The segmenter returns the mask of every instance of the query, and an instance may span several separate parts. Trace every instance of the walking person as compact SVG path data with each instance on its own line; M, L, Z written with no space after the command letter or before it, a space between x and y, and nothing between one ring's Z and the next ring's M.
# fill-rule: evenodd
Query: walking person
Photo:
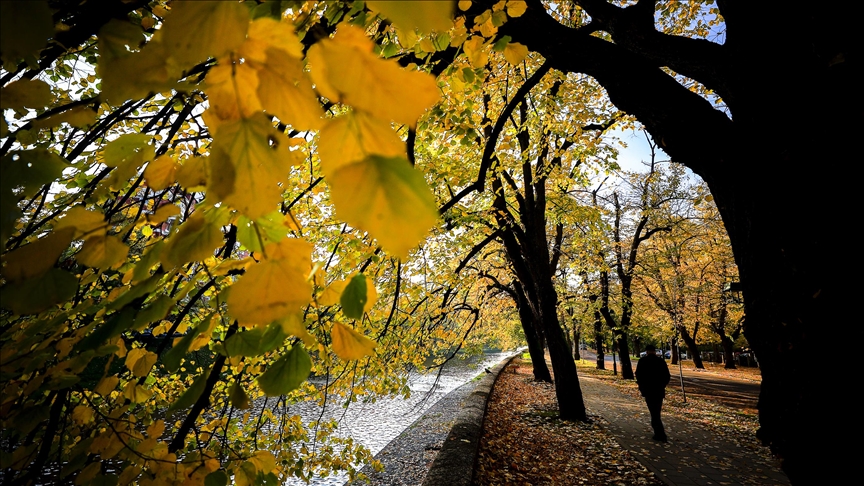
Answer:
M656 349L652 344L645 347L646 355L638 360L635 376L640 393L644 397L651 416L651 424L654 431L653 439L662 442L667 442L667 437L661 419L661 409L663 400L665 396L665 388L671 378L669 370L665 360L656 354Z

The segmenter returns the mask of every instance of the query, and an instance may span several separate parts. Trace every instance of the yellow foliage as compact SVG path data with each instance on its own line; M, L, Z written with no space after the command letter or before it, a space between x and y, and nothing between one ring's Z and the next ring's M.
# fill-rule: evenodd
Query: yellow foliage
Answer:
M259 263L249 268L233 287L228 299L228 309L232 316L245 324L266 324L283 318L310 301L312 286L306 278L311 269L311 246L303 240L292 238L287 238L279 242L265 246L265 258Z
M374 341L352 329L334 320L331 332L332 344L334 352L343 360L353 360L360 359L366 356L373 356L376 345Z
M440 94L434 78L426 73L404 70L394 61L380 59L372 51L372 44L359 28L341 23L334 38L321 40L310 48L309 55L313 79L321 93L335 101L340 101L367 112L383 120L391 120L413 126L421 114L439 100Z

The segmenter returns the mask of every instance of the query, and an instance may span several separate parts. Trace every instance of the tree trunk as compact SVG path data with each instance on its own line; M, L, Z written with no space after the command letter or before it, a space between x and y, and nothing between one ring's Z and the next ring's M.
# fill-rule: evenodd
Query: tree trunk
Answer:
M723 347L724 353L725 369L737 369L735 362L734 355L734 343L729 337L724 335L721 339L721 343Z
M677 343L673 342L670 343L671 361L670 365L677 365L679 360L679 352Z
M573 336L574 346L574 360L581 360L580 346L581 336L581 332L577 331L574 326Z
M601 317L599 312L595 310L594 315L595 320L594 323L594 333L596 352L596 367L600 370L605 370L605 358L603 342L602 327Z
M695 367L698 369L704 369L704 365L701 358L699 354L698 346L694 338L690 334L688 330L682 325L679 330L688 350Z
M517 300L517 307L528 346L530 356L532 361L533 371L535 381L552 383L553 381L545 359L545 352L542 345L542 340L539 336L542 332L535 323L535 317L530 307L522 287L517 281L513 286Z

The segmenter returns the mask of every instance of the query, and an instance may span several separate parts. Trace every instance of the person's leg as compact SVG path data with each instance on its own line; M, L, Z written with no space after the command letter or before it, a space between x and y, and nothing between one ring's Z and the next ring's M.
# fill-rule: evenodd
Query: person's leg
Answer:
M651 417L651 424L654 431L654 440L666 441L667 437L663 425L661 418L661 414L662 402L664 397L661 395L659 396L646 396L645 398Z

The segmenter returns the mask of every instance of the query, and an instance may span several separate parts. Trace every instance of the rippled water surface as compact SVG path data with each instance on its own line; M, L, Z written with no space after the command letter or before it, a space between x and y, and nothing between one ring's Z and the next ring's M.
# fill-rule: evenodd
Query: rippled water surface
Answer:
M342 417L338 431L339 435L353 438L376 454L440 399L450 392L482 373L485 367L492 367L511 353L501 352L488 354L467 360L454 359L446 365L436 385L436 373L420 374L412 374L408 384L411 390L411 398L381 398L372 403L353 403L345 410L340 403L328 404L324 412L324 419ZM321 408L312 402L292 406L291 411L300 414L305 423L317 419L321 414ZM316 478L310 483L317 486L342 486L347 480L347 472L338 475L325 478ZM293 486L307 484L298 480L292 480L285 484Z

